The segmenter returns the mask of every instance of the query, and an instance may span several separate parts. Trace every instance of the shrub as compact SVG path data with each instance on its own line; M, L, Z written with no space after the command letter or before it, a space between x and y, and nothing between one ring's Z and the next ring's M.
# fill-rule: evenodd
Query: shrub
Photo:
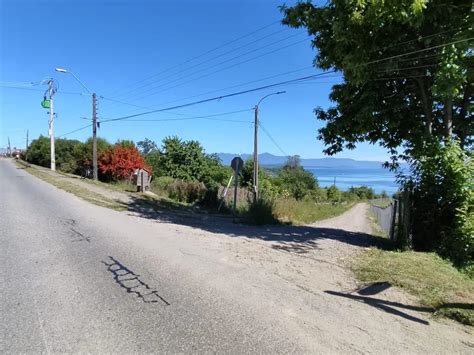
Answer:
M473 156L463 150L456 141L450 141L445 144L438 142L428 144L423 155L417 157L410 165L411 177L403 182L406 188L412 190L413 214L413 246L416 250L427 251L437 251L440 255L448 258L459 267L469 267L473 265L474 251L474 163Z
M219 194L219 187L217 186L213 186L215 187L206 188L204 195L200 201L199 200L200 205L201 205L208 208L213 208L213 209L217 208L220 203Z
M27 152L28 162L38 165L46 167L50 167L50 139L41 135L40 134L39 138L33 140L29 146Z
M189 181L177 180L168 186L168 191L169 197L176 200L180 202L193 203L202 200L205 195L206 191L205 185L201 182L193 181Z
M377 196L376 195L373 189L366 186L362 186L358 187L352 187L347 191L350 193L357 195L358 199L364 199L362 200L369 199L373 199Z
M334 185L333 185L326 189L327 197L328 200L334 202L338 202L341 200L342 196L342 194L340 190Z
M154 178L151 183L151 189L155 191L160 194L164 194L169 197L169 186L173 184L175 180L171 177L167 176L159 176L161 177Z
M269 199L265 199L261 198L255 202L250 203L244 213L244 222L250 224L256 225L273 224L277 224L278 220L274 212L274 202Z
M300 166L300 161L298 156L294 156L289 158L287 162L284 166L278 173L276 180L276 182L282 189L290 192L291 196L298 200L302 198L318 186L317 181L313 174Z
M128 141L124 141L118 143L111 147L101 154L98 160L98 168L99 168L103 178L108 181L112 180L131 179L134 170L140 168L145 168L151 172L151 168L147 166L143 158L140 154L137 148Z

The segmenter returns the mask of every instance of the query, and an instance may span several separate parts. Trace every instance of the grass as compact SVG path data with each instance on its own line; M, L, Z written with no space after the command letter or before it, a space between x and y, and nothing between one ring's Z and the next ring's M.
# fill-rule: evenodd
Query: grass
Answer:
M277 199L274 204L274 212L276 217L283 222L290 222L294 224L305 224L337 216L350 209L355 204L351 203L340 203L336 204L328 203L317 203L313 201L306 200L284 199Z
M377 207L384 208L388 207L393 201L393 199L389 198L378 198L380 199L369 200L370 204Z
M67 192L71 193L80 198L97 205L120 211L126 210L126 206L119 201L94 193L75 184L64 180L59 179L48 172L44 171L40 168L31 166L31 165L21 161L15 160L17 165L32 175L37 177L44 181L49 183L54 186Z
M140 205L150 207L157 210L176 210L192 212L202 212L198 207L192 204L180 202L171 199L159 192L159 196L153 196L137 193L134 185L128 182L119 182L107 183L81 178L81 182L102 188L106 193L109 189L111 196L116 191L125 193L132 197L132 202L128 204L122 201L105 196L101 193L97 193L89 189L61 177L67 177L73 179L79 178L78 176L57 171L53 173L48 169L18 160L16 164L29 173L59 188L97 205L120 211L136 208ZM327 203L316 203L312 201L289 199L278 199L273 202L262 202L255 205L241 202L238 209L244 223L261 225L262 224L289 223L297 225L310 223L339 215L351 208L354 203L341 203L337 204Z
M469 277L435 254L409 251L405 252L385 251L377 249L371 249L361 254L354 262L353 269L357 278L363 282L388 282L405 290L416 297L421 305L433 308L434 314L451 318L467 325L474 326L474 280Z
M78 176L57 171L53 173L48 169L40 166L32 165L20 160L15 160L16 165L36 177L60 189L73 194L78 197L99 206L110 208L119 211L125 211L141 206L151 207L156 210L170 210L186 212L199 212L190 204L175 201L169 198L161 196L153 196L140 193L136 193L136 189L134 185L129 182L120 182L106 183L82 178L81 182L97 186L103 188L105 193L109 190L127 193L131 193L132 201L128 203L106 197L102 194L96 193L67 180L61 179L61 176L66 176L72 178L78 178Z
M368 216L367 216L371 223L371 234L374 236L382 238L386 238L388 241L389 236L387 232L382 229L378 223L376 215L370 210L368 212Z

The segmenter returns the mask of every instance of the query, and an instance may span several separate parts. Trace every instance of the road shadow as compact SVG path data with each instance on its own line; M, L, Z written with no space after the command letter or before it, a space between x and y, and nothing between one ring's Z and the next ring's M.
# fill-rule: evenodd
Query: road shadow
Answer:
M400 308L420 312L427 312L431 313L434 312L434 309L429 307L406 305L398 302L389 301L376 298L356 295L334 291L326 290L325 293L335 296L342 297L361 302L386 312L420 324L429 325L428 321L406 313L396 308Z
M256 226L234 223L231 216L219 214L196 208L188 208L171 201L157 199L146 196L132 196L130 201L122 206L131 214L142 218L152 219L158 223L170 223L183 225L213 233L225 235L231 237L239 237L263 240L271 243L271 247L275 250L299 254L304 254L318 249L318 240L327 239L339 241L354 246L365 247L376 246L383 249L392 249L392 245L387 239L373 236L369 234L346 231L341 229L324 228L309 226L276 225Z

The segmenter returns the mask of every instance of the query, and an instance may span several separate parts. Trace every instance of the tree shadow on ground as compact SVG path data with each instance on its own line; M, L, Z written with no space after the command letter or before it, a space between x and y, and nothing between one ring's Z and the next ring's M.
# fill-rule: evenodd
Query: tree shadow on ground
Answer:
M429 322L425 320L415 316L406 313L398 309L399 308L420 312L427 312L431 313L435 310L433 308L427 307L407 305L401 303L370 297L356 295L334 291L323 291L326 293L332 295L346 298L361 302L379 309L386 312L420 324L429 325Z
M187 207L175 202L153 198L146 196L132 196L131 201L123 205L131 215L154 220L158 223L170 223L182 225L218 234L225 234L231 237L240 237L263 240L271 243L271 247L280 251L302 254L310 252L318 249L318 240L327 239L339 241L350 245L364 247L376 246L385 249L391 249L391 245L387 239L373 236L368 234L345 231L341 229L323 228L308 226L274 225L256 226L234 223L232 216L219 214L196 208Z

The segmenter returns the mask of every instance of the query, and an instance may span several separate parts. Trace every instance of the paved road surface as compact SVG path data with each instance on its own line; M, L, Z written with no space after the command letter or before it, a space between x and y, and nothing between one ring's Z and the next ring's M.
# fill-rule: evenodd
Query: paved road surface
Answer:
M169 352L284 353L329 352L470 352L474 347L471 332L451 322L438 323L407 303L406 297L394 291L366 298L351 293L355 286L344 262L353 251L362 248L367 238L365 234L365 207L360 205L342 216L308 227L290 227L254 228L215 224L211 221L184 221L184 225L163 222L151 215L140 218L90 204L33 177L6 160L0 160L0 240L2 254L0 260L0 353L114 352L119 353ZM355 230L340 230L352 223Z
M118 217L116 212L87 204L32 177L6 160L0 160L1 197L0 234L2 248L1 267L1 325L0 352L66 352L89 351L135 352L222 351L226 352L295 351L300 349L295 340L286 337L284 328L261 312L257 307L249 309L245 303L233 302L245 296L218 294L191 276L191 265L178 266L183 256L172 255L173 244L170 236L160 235L156 243L141 243L145 236L139 234L149 232L145 225L135 224L124 215L118 223L109 217ZM206 272L213 273L212 264Z

